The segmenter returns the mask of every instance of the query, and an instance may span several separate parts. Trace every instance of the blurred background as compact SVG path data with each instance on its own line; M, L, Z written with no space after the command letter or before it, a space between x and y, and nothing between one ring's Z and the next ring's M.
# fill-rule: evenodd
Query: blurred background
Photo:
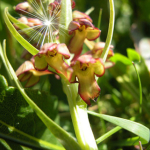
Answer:
M150 128L150 110L149 112L150 104L150 73L149 75L150 67L150 0L138 0L134 1L128 0L114 0L115 8L115 25L113 38L112 43L114 46L114 52L124 54L122 55L127 55L127 48L131 48L134 49L141 54L141 62L137 64L137 68L140 75L141 80L143 89L143 95L142 114L139 114L139 90L137 76L133 67L134 66L126 66L120 62L116 64L113 68L108 69L103 77L98 80L98 82L101 88L101 93L100 97L97 102L92 104L92 106L88 109L102 113L110 115L124 118L128 119L132 118L136 121L141 123L149 128ZM13 7L19 3L24 1L16 0L1 0L0 3L1 10L0 19L0 39L1 43L5 38L7 41L7 54L10 61L12 65L15 70L25 61L21 57L22 53L24 49L14 38L8 30L4 22L3 16L4 8L8 7L11 15L17 18L20 16L14 11ZM72 124L70 120L69 108L66 99L66 97L62 90L60 80L57 80L54 76L50 75L51 76L44 78L43 76L40 81L33 89L39 89L50 92L52 94L57 96L59 101L59 106L58 106L60 118L60 123L66 130L74 135ZM109 20L109 0L75 0L76 4L75 10L78 10L84 12L94 6L94 11L89 15L93 20L93 24L97 27L100 8L102 8L101 31L100 40L105 42L107 35ZM100 150L122 150L139 149L139 146L131 146L127 147L117 143L121 143L121 140L129 138L134 136L133 134L124 130L122 130L117 133L103 142L99 147ZM92 127L96 138L105 133L114 127L113 125L98 118L89 116ZM8 81L9 85L11 85L6 71L0 59L0 74L4 75ZM148 145L142 146L146 148ZM41 84L43 85L41 88Z

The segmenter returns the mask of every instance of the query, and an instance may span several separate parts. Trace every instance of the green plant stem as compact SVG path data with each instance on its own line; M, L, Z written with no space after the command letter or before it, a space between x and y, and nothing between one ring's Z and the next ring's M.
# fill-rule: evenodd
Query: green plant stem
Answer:
M140 77L136 67L134 63L133 64L133 65L137 75L139 84L139 88L140 100L139 104L140 104L139 112L141 115L142 111L142 87Z
M100 143L115 133L122 129L123 128L118 126L113 129L109 131L105 134L96 140L96 143L99 144Z
M71 135L70 135L58 125L51 119L36 105L28 96L23 88L16 75L10 63L7 58L6 53L6 42L4 39L3 47L4 51L3 51L0 43L0 53L1 57L4 57L4 62L2 63L5 63L8 69L10 75L13 79L15 83L18 88L18 89L26 101L35 112L37 115L47 127L54 135L55 136L59 139L60 143L67 149L65 150L71 150L69 149L76 150L81 150L81 149L79 145Z
M114 4L113 0L109 0L110 8L110 12L109 27L107 37L104 49L102 53L101 57L103 60L103 64L105 62L109 51L109 49L112 39L113 34L114 26L115 15Z
M72 10L71 1L69 0L65 0L61 1L61 9L60 18L60 22L59 22L61 26L60 25L59 32L60 33L62 32L62 25L63 27L63 33L64 34L59 34L59 39L60 43L63 43L68 44L71 37L68 33L68 27L69 25L72 20Z
M119 82L122 86L122 87L128 91L133 97L133 98L139 102L139 91L138 90L132 82L130 82L130 79L125 75L123 76L119 76L116 78L117 82ZM147 103L145 98L141 98L144 99L142 101L143 109L145 110L148 115L150 115L150 112L147 106Z
M26 49L33 55L36 55L38 52L38 50L27 41L19 34L10 21L9 18L10 16L12 18L10 14L9 16L8 9L9 8L5 8L4 15L4 19L6 24L8 28L12 34L21 45Z
M92 7L86 11L85 14L89 15L94 11L94 7Z
M104 134L106 132L106 128L105 121L104 120L100 118L100 120ZM100 114L101 112L100 99L100 95L97 101L98 106L98 110Z
M98 149L96 143L93 133L91 129L90 124L88 119L87 110L87 105L79 96L77 91L78 89L78 84L70 84L69 82L62 79L63 86L64 92L65 92L67 96L70 109L70 111L74 127L77 139L79 144L83 150L96 150Z
M98 21L97 28L101 29L100 28L102 15L102 8L100 8ZM100 42L100 38L99 36L96 40L96 42Z

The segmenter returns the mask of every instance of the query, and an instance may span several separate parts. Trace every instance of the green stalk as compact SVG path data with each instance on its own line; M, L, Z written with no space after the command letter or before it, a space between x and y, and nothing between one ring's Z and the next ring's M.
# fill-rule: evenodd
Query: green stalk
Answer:
M87 106L83 100L79 97L78 92L78 84L70 84L69 81L63 78L62 77L62 81L64 92L66 93L70 109L71 116L73 123L77 139L80 146L83 150L96 150L98 149L94 137L93 132L92 132L88 118L87 111L86 113ZM61 9L60 20L60 24L64 26L65 32L65 34L63 35L59 34L59 39L60 43L68 43L71 37L68 34L68 27L70 23L72 20L72 14L71 1L69 0L64 0L62 1L61 2ZM60 27L59 32L61 32L61 28Z
M101 57L103 60L103 64L105 62L109 51L109 49L112 39L113 34L114 26L115 15L114 4L113 0L109 0L110 8L110 12L109 27L107 37L104 49L102 54Z
M60 43L63 43L68 44L69 41L71 37L68 33L68 27L70 23L72 20L72 11L71 0L62 0L61 3L61 8L60 19L60 23L59 21L60 25L59 32L60 33L62 32L62 25L63 27L63 33L64 34L59 34L59 39Z
M57 137L60 142L66 149L67 150L71 150L69 149L76 150L81 150L80 146L79 145L74 138L70 135L63 129L58 125L43 112L28 96L23 88L16 75L15 72L12 67L10 63L7 58L6 53L6 42L4 39L3 47L4 51L3 51L0 43L0 56L4 58L4 62L2 63L6 64L8 70L10 75L14 81L18 89L26 101L35 112L37 115L42 121L46 126L52 133L55 137Z
M102 8L100 8L99 15L97 28L100 29L101 22L102 14ZM100 38L99 36L96 40L96 42L100 42Z
M96 140L96 143L99 144L100 143L115 133L122 129L123 128L118 126L109 131L105 134Z
M134 63L133 64L133 65L137 75L139 84L139 88L140 100L139 104L140 104L139 112L141 115L142 111L142 87L140 77L136 67Z
M67 96L70 109L71 116L77 139L79 144L83 150L96 150L98 149L96 143L93 133L91 129L87 113L87 104L79 97L78 92L78 84L70 84L68 81L62 80L64 92L65 92Z

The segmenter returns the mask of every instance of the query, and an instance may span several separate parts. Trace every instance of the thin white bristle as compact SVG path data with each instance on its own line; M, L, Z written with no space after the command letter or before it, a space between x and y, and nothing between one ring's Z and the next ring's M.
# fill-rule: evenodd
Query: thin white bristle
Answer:
M40 1L39 5L36 1L37 0L33 0L31 4L32 10L33 8L33 13L22 10L21 11L23 12L31 18L35 19L39 19L42 23L42 25L38 25L21 30L19 30L19 32L22 31L28 32L31 35L29 39L28 40L29 42L34 41L36 40L37 44L37 47L39 44L41 48L45 42L49 42L47 43L54 42L55 40L57 30L59 30L59 34L66 34L66 32L63 25L59 23L59 14L60 12L59 7L56 7L53 13L48 11L49 1L47 0L46 4L45 4L40 0ZM31 29L35 29L33 30L31 32ZM39 34L40 32L40 36Z

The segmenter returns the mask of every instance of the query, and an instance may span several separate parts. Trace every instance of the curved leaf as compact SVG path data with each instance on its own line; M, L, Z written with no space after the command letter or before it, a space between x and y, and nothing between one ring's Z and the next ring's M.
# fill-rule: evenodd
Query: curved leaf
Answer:
M102 53L101 57L103 60L103 64L105 62L109 51L109 49L112 39L114 29L115 15L115 11L114 4L113 0L109 0L110 9L110 13L109 24L108 32L105 45L104 49Z
M128 48L127 50L127 54L129 59L134 62L139 62L140 61L140 57L139 53L137 53L134 49Z
M88 111L89 114L99 117L118 126L122 127L122 128L127 130L137 135L141 138L143 139L144 143L144 144L149 142L150 138L150 130L146 127L145 126L140 124L140 123L135 122L125 119L123 119L118 117L108 116L110 115L99 114L94 112Z
M23 23L22 23L8 13L7 14L8 18L16 25L22 30L24 31L22 32L25 32L28 36L32 36L32 32L35 32L34 28L32 28L27 25ZM40 34L37 36L42 36L38 31L37 34ZM29 29L27 31L23 29Z
M8 17L9 13L8 12L8 8L5 8L4 15L5 22L8 28L12 34L21 45L33 55L36 55L38 52L38 50L27 41L19 34L10 21Z
M17 149L16 145L24 145L28 147L38 147L41 149L47 148L50 149L57 149L55 150L61 149L65 149L60 144L58 141L46 127L43 123L34 112L33 110L24 99L17 88L8 86L7 81L4 76L0 75L0 138L2 138L6 140L9 145L10 141L14 142L19 144L14 144L14 149ZM55 121L57 121L57 103L58 105L57 97L53 96L48 93L37 90L27 89L26 91L30 97L32 97L34 101L47 115ZM44 99L44 104L43 102ZM39 148L34 148L37 149ZM1 139L0 142L1 143ZM0 145L1 148L1 144Z
M17 135L19 138L16 138L12 136L9 134L5 135L7 134L4 134L0 133L0 138L3 138L7 140L13 141L19 144L26 146L32 146L37 149L50 149L59 150L57 149L62 150L64 150L64 148L50 143L46 141L44 141L40 139L36 138L21 131L15 128L14 127L7 124L0 120L0 124L3 126L6 126L4 127L8 129L6 130L11 130L15 133L17 133ZM32 140L33 142L37 142L39 145L28 142L25 141L20 139L20 135L21 136L23 136L27 138Z
M111 60L112 62L117 63L118 61L121 62L126 65L132 65L132 61L123 55L118 53L114 53L116 54L110 58L110 62Z
M4 58L5 62L4 62L6 65L9 71L10 71L9 74L11 74L20 92L26 101L36 113L38 116L47 127L60 142L67 150L73 149L71 150L79 150L81 149L79 145L74 138L70 135L63 129L59 126L52 120L37 106L28 96L25 91L22 87L14 71L7 58L6 54L5 41L4 42L4 52L1 53ZM0 49L1 51L3 50L1 49Z

